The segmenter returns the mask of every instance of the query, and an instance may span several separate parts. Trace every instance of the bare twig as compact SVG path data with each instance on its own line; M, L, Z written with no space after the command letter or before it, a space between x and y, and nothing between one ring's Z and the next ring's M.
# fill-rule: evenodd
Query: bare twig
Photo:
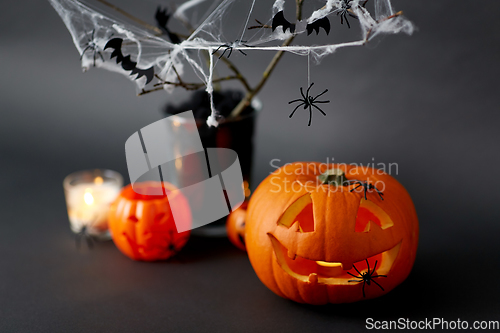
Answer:
M240 81L247 91L251 91L251 88L246 80L237 68L229 59L224 58L220 59L227 65L230 70L234 72L236 78ZM186 21L179 17L176 17L185 27L192 34L194 31L194 27L192 27L190 23ZM218 79L212 81L214 82L212 83L224 81L226 80L216 80ZM207 55L206 59L208 63L209 61L209 57ZM214 54L218 55L218 52ZM185 39L188 37L184 37Z
M161 35L162 31L160 29L155 26L151 25L132 15L118 7L112 4L105 0L96 0L101 3L118 12L129 19Z
M245 78L240 72L237 68L229 59L222 57L221 59L235 75L239 81L240 81L247 91L248 92L252 90L252 89L249 84ZM214 54L217 56L218 54L218 52Z
M403 15L403 11L400 11L396 13L380 20L376 22L379 23L380 23L387 20L392 19L401 15ZM367 43L370 36L372 32L372 28L370 28L367 32L367 34L365 38L364 43Z
M385 18L378 21L378 23L380 23L387 20L394 18L398 16L403 15L403 11L400 11L396 13Z
M140 96L157 91L163 90L165 85L171 85L177 87L181 87L187 90L196 90L201 88L206 85L203 83L187 83L180 80L180 82L176 82L166 81L162 80L159 76L155 74L155 76L160 82L153 85L155 88L148 90L142 89L138 96ZM236 80L240 79L236 76L227 76L219 78L212 80L213 83L218 83L223 81Z
M245 96L235 108L234 108L229 117L237 117L244 109L250 105L251 101L256 94L262 89L265 84L283 55L285 51L279 50L275 55L265 70L261 79L257 86L253 89L247 92ZM302 5L304 0L296 0L296 5L297 21L300 21L302 16ZM282 44L282 47L285 47L291 44L295 37L296 36L292 35Z
M213 80L213 83L236 79L240 81L248 93L248 92L253 91L248 82L235 65L227 58L220 58L235 75ZM158 35L162 35L164 33L157 27L149 24L132 15L120 8L110 3L106 0L96 0L126 17L131 20L153 31ZM174 69L180 82L163 82L159 84L161 85L169 84L182 87L188 90L195 90L200 88L205 84L199 83L183 83L175 68ZM158 88L155 84L156 89L146 90L142 90L138 95L143 95L155 91L163 89L162 87ZM182 19L181 21L189 31L193 32L193 27ZM178 34L182 38L186 38L188 37Z
M259 25L249 27L248 30L256 29L267 28L272 28L272 26L266 25L259 21L260 20L255 19L255 20L258 24Z
M179 83L183 83L183 82L180 76L175 67L175 66L172 65L172 69L173 69L179 81Z

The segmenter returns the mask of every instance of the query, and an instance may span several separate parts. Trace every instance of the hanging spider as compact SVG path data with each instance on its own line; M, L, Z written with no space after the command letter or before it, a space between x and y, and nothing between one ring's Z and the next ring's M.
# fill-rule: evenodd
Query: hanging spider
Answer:
M359 184L354 188L349 191L352 192L356 190L361 187L363 187L364 195L366 201L367 199L367 191L375 190L379 196L381 200L385 200L383 198L383 193L379 190L376 187L376 186L366 181L354 180L347 180L346 183L351 184Z
M245 46L246 47L251 47L251 46L244 44L248 41L238 40L236 40L232 43L228 44L224 44L220 46L213 52L212 51L212 55L218 52L221 48L225 48L223 52L219 58L220 59L223 57L227 50L228 51L229 49L229 53L227 57L228 59L232 53L233 48L238 46L241 45ZM238 49L239 52L246 56L247 54L241 50Z
M101 52L99 50L97 43L94 38L95 30L96 29L92 30L91 37L89 38L88 39L86 44L85 45L86 47L84 48L80 57L80 61L81 61L86 51L90 50L93 54L93 67L95 67L96 57L98 55L104 63L104 59Z
M315 97L309 96L309 92L312 87L315 83L311 83L311 84L307 90L305 95L304 95L302 87L301 86L300 90L302 97L301 99L297 99L289 102L289 104L296 102L300 102L289 116L291 119L295 112L299 107L303 105L304 106L304 110L308 108L309 108L309 115L310 113L308 126L311 126L312 116L312 107L316 108L318 110L326 117L326 113L317 106L314 104L319 103L328 103L331 101L317 101L317 99L328 91L328 89L326 89L320 94Z
M351 13L351 6L350 2L353 0L344 0L341 2L341 6L337 11L337 16L340 16L341 20L341 25L342 23L343 25L344 19L347 24L348 28L350 28L350 25L347 16L348 15L356 19L358 17Z
M75 234L75 244L77 249L79 250L81 246L81 242L83 238L86 242L89 249L92 249L95 243L94 236L89 233L89 229L87 225L83 225L78 233Z
M367 259L365 259L367 264L367 271L363 273L360 273L358 269L353 265L354 268L359 275L360 276L357 276L349 272L346 272L350 275L357 279L355 280L348 280L348 282L363 282L362 290L363 292L363 297L365 298L365 285L366 283L369 287L372 281L374 283L378 286L384 291L384 288L378 283L374 280L372 279L382 277L388 277L385 275L373 275L375 272L377 264L377 261L375 261L375 266L371 272L370 271L370 267Z

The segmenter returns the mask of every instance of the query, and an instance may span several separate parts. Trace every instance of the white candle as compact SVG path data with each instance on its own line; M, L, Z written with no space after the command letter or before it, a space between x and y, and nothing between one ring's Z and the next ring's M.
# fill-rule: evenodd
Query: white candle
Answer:
M78 172L67 177L64 181L68 214L70 222L71 230L76 233L80 232L85 226L87 232L91 235L99 236L108 234L107 218L110 205L116 198L120 192L122 184L121 177L117 178L111 178L104 176L107 171L94 170L89 176L89 171Z

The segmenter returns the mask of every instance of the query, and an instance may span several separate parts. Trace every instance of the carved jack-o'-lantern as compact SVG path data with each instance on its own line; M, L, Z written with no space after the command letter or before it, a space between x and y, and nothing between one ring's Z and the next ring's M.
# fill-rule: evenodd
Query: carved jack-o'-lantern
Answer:
M246 247L252 266L263 283L279 296L303 303L316 304L352 302L377 297L386 293L398 285L408 276L415 260L418 238L418 221L412 201L405 188L389 175L371 168L342 165L328 165L312 162L299 162L279 168L261 183L250 200L246 224Z
M156 189L163 186L165 191L173 191L177 188L167 183L153 182L135 183L135 187L141 187L139 192L144 194L135 193L130 184L124 188L110 208L109 217L109 227L115 244L122 253L135 260L152 261L166 259L176 254L186 243L191 231L177 233L176 224L191 226L191 215L187 200L178 192L169 199L166 195L147 195L147 193L157 193ZM170 207L175 205L177 212L181 212L175 222Z
M245 229L247 210L248 202L246 201L228 216L226 223L226 229L228 237L232 244L241 250L246 251L245 242Z

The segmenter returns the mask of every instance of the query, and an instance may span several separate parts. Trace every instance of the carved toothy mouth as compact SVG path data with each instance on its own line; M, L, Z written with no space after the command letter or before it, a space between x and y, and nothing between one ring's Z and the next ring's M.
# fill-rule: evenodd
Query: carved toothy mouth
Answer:
M355 285L363 282L347 282L354 279L348 273L359 276L359 274L353 266L355 266L360 273L367 271L367 260L372 271L375 266L375 262L377 262L375 274L380 275L388 275L399 252L401 241L392 248L372 256L353 263L316 261L304 258L293 253L280 243L272 234L268 234L274 249L277 261L281 268L291 276L303 282L315 284L342 285Z

